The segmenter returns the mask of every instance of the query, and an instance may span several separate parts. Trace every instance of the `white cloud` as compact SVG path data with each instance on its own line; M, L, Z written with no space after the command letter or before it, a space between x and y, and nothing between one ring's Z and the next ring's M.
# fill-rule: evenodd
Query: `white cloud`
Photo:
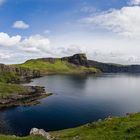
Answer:
M129 3L131 5L140 5L140 0L130 0Z
M121 9L117 10L115 9L104 12L101 13L95 16L90 16L83 19L82 18L82 22L87 24L98 27L97 26L104 28L105 28L121 35L134 38L139 38L140 36L140 7L138 6L134 6L132 7L124 7Z
M120 63L125 64L136 64L136 63L140 64L140 50L139 46L140 42L139 40L132 40L125 38L110 36L107 33L98 35L95 33L89 34L89 32L81 32L76 34L76 33L72 31L72 33L68 35L62 34L63 35L60 34L54 37L49 39L49 38L43 35L33 35L28 37L24 37L24 38L20 36L20 39L16 39L18 40L13 42L14 41L8 41L12 38L16 38L16 36L9 36L8 34L4 33L0 33L0 35L3 34L6 36L3 42L2 42L0 37L0 63L20 63L25 61L26 60L35 58L48 57L61 57L75 54L76 53L86 53L89 59L96 60L104 62ZM11 43L6 43L9 42Z
M1 5L7 0L0 0L0 5Z
M24 39L20 36L19 35L13 36L10 37L7 33L0 32L0 46L5 47L13 46L15 47L19 47L21 50L32 53L35 52L49 52L50 50L50 42L48 38L44 36L39 35L35 35L24 38Z
M0 32L0 46L13 46L18 44L21 40L21 36L18 35L10 37L7 33Z
M22 41L20 44L21 45L23 50L27 52L39 52L37 51L45 52L49 52L50 50L50 42L48 38L40 35L32 35L34 36L30 36L30 37L23 40Z
M21 29L25 29L29 28L29 25L23 21L16 21L15 23L14 21L13 28Z

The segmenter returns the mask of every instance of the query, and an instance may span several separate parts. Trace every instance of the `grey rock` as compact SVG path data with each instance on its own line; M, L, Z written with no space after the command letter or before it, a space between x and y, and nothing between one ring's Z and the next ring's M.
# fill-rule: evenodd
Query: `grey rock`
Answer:
M30 135L39 135L44 137L48 140L54 140L54 139L49 133L42 129L34 128L32 128L30 132Z

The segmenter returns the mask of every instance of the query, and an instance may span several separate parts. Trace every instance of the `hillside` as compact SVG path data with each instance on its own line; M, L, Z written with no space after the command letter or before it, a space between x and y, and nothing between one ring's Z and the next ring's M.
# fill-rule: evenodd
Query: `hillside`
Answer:
M77 54L69 57L59 58L47 58L35 59L29 60L22 64L18 65L17 66L21 68L27 68L32 70L36 70L40 71L41 75L52 74L70 74L91 73L95 74L100 72L100 70L94 67L93 66L89 67L87 61L88 63L88 61L85 54Z
M77 128L60 131L50 133L58 140L91 140L139 140L140 138L140 114L138 113L136 114L132 114L125 117L119 117L109 118L102 121L100 120L97 122L90 123L88 124Z

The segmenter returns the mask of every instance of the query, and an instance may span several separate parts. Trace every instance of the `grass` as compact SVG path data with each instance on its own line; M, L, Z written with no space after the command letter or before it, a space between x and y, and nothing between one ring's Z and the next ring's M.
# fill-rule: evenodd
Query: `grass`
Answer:
M10 94L14 93L15 94L26 93L26 89L27 90L24 86L16 84L12 84L4 83L0 82L0 98L5 98L9 96Z
M100 122L93 123L83 126L77 128L60 131L55 132L51 132L52 135L58 139L56 140L140 140L140 113L139 113L124 117L120 117L113 118L110 120L98 121Z
M0 82L8 83L12 81L18 81L19 79L19 78L15 73L11 72L0 72Z
M47 140L43 137L39 136L34 136L20 137L8 136L0 135L0 140Z
M40 73L46 74L53 73L57 74L57 73L61 74L62 73L83 73L90 72L97 73L98 71L97 69L93 67L94 68L89 68L82 66L77 66L73 64L71 64L65 61L62 61L58 59L57 61L56 59L54 63L46 62L48 61L38 60L30 60L22 64L18 65L19 66L23 68L28 68L34 70L38 70L42 72Z
M51 133L49 134L55 138L54 140L140 140L140 113L135 113L137 114L132 114L128 116L122 117L115 117L110 119L106 119L104 120L91 123L88 124L80 127L64 130L60 131L50 132ZM0 135L0 140L45 140L45 138L38 136L30 136L22 137L8 136Z

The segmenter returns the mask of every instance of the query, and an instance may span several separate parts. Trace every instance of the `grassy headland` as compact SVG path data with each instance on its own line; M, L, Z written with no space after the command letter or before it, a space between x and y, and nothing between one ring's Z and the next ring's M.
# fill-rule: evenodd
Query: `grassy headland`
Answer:
M19 66L23 68L30 68L32 70L38 70L42 73L41 74L45 75L46 74L62 74L77 73L75 74L82 73L95 73L99 72L99 70L93 67L87 68L89 67L82 66L78 66L71 63L69 63L66 61L56 60L54 61L56 62L52 63L45 61L37 59L35 60L30 60L22 64L18 65Z

